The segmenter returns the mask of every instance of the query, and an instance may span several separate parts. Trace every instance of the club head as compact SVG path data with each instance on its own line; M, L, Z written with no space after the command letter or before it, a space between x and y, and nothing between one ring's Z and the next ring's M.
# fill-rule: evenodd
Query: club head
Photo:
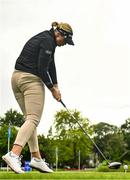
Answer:
M109 163L108 167L111 169L119 169L121 165L121 163L119 162L113 162Z

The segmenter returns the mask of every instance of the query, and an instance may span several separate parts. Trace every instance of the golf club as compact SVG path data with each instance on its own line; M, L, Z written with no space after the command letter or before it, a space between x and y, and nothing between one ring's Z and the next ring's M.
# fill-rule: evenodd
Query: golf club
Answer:
M61 103L66 110L71 116L79 126L86 136L87 136L97 149L98 151L107 163L109 168L113 169L117 169L120 168L121 164L120 162L111 162L110 164L105 156L94 141L93 140L83 128L79 122L73 115L66 106L63 102L64 101L60 100Z

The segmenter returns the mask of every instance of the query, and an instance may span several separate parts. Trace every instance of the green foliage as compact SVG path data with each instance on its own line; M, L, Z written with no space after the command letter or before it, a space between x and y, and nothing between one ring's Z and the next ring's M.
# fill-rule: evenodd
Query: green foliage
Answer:
M105 123L102 122L98 124L93 126L94 130L94 139L96 143L108 159L117 160L119 160L119 158L122 154L122 153L126 151L126 147L127 147L126 143L124 141L124 137L122 133L121 133L119 128L115 126ZM98 153L99 153L96 148L94 148L94 151ZM103 159L100 154L99 155L101 160L103 160Z
M111 134L106 136L105 139L106 144L105 148L105 152L109 158L109 159L114 160L120 160L120 157L123 153L124 152L126 151L126 143L124 141L123 136L122 134L118 134L114 133L116 134Z
M4 117L0 117L0 126L7 125L11 124L11 125L15 126L20 127L23 123L24 116L20 113L19 113L15 110L10 109L10 110L6 112Z
M121 131L125 134L126 133L130 133L130 118L128 118L122 126L121 124Z
M60 110L62 111L57 112L55 116L55 120L54 124L56 131L57 135L60 135L61 137L63 136L67 136L67 135L68 130L72 129L70 130L80 129L79 126L75 120L76 119L82 126L86 130L88 131L89 130L89 132L90 134L90 129L89 129L88 128L89 124L89 120L85 118L82 117L79 111L73 110L75 111L70 111L75 118L75 119L73 118L68 111Z
M130 119L127 119L125 123L119 128L115 126L102 122L96 125L90 126L88 119L82 117L80 112L76 110L70 111L75 118L75 120L67 111L61 110L55 114L54 119L54 124L49 130L47 138L42 135L38 135L40 149L42 156L50 164L54 167L56 160L56 148L58 151L58 167L63 167L66 165L77 168L78 166L79 150L80 152L80 157L81 167L85 165L91 157L94 161L98 160L101 162L103 159L97 150L93 145L91 141L86 137L81 129L78 124L77 121L80 123L83 128L94 140L103 153L105 154L106 158L115 161L121 161L129 164L130 160ZM11 124L11 131L10 148L11 148L15 139L17 132L16 126L20 127L24 119L23 115L14 110L11 109L5 113L5 116L0 118L0 163L1 161L1 156L7 152L8 130L8 125ZM30 154L29 149L27 144L23 150L22 154L24 155L24 160L30 160ZM108 171L109 169L105 166L101 166L98 171Z
M119 128L116 126L108 124L109 123L100 122L100 123L93 125L94 132L94 136L99 138L100 139L109 134L119 133L117 132L119 132Z
M4 117L0 117L0 161L1 163L1 158L3 154L7 153L8 147L8 128L10 124L11 130L10 145L10 149L12 148L17 132L17 128L15 127L20 127L23 122L23 115L19 113L15 110L10 109L10 110L6 112Z
M125 123L121 125L121 133L122 133L124 138L124 142L127 144L127 148L125 152L122 154L121 159L123 161L130 161L130 118L128 118L125 122Z
M1 163L1 158L3 154L7 153L8 149L8 127L9 126L5 125L1 127L0 128L0 161ZM10 143L10 150L12 147L13 143L16 136L17 132L16 128L12 127L11 126L11 130Z
M123 133L125 142L126 142L128 146L128 151L130 148L130 119L127 119L123 125L121 125L121 132Z
M92 130L89 125L89 120L85 118L82 117L79 111L71 111L72 115L76 118L74 119L67 111L62 110L58 112L55 114L54 126L50 128L49 135L48 137L52 137L56 140L55 142L55 146L58 147L59 153L58 151L59 158L59 162L61 165L62 166L64 164L69 165L73 167L77 167L78 165L78 153L80 149L81 155L81 162L82 166L85 162L86 164L86 159L90 153L92 148L92 145L89 139L86 138L86 137L77 123L77 122L78 121L87 133L91 135L92 134ZM55 129L55 132L52 130ZM76 122L75 119L77 120Z

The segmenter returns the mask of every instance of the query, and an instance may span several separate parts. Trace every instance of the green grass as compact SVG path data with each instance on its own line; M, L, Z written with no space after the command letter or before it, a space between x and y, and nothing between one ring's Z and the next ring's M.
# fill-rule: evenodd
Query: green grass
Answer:
M24 174L16 174L12 172L0 172L0 179L45 179L63 179L61 180L68 179L74 179L72 180L80 179L99 180L104 180L102 179L109 180L113 180L111 179L119 180L123 179L122 180L128 179L130 180L130 173L118 172L98 172L90 171L92 172L82 171L63 171L59 172L55 172L51 174L45 174L38 172L28 172Z

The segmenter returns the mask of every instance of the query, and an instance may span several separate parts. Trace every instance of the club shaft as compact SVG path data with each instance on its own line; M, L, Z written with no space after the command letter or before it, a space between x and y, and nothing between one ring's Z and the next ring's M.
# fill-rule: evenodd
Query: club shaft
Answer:
M60 101L62 105L63 105L66 110L71 116L79 126L84 133L90 140L94 145L98 151L102 156L104 159L104 161L105 159L108 164L109 164L109 163L105 156L102 152L94 141L92 138L91 140L91 138L81 125L78 121L68 109L65 104L64 104L62 100Z

